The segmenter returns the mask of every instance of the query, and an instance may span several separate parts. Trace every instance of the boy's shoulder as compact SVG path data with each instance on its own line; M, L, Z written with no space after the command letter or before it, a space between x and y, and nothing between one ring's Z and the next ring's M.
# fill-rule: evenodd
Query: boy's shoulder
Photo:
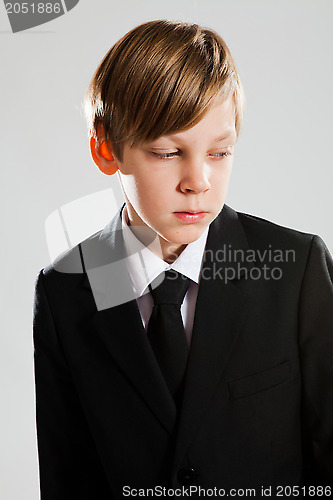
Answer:
M308 244L316 234L309 233L282 225L261 217L246 213L237 211L236 213L248 236L254 238L260 235L260 239L271 238L279 240L281 242L296 243L298 242Z
M122 228L121 223L120 210L105 227L94 233L72 247L60 254L52 263L45 267L42 271L44 275L48 275L54 272L65 274L80 274L85 273L89 269L103 266L124 258L122 239Z
M314 234L305 232L281 225L261 217L235 210L225 204L220 216L219 231L222 239L226 229L228 235L232 238L234 233L243 231L245 237L250 248L254 248L265 245L298 247L306 249L310 246L314 238L322 239Z
M250 248L274 248L282 251L286 251L290 250L295 252L300 260L307 261L311 252L323 259L331 258L330 252L322 238L319 235L298 230L278 224L266 219L256 216L241 212L236 213L243 227Z
M319 235L313 233L309 233L283 226L263 218L245 213L237 212L237 215L244 229L248 243L250 248L270 249L282 252L293 252L298 263L302 263L306 266L310 260L314 259L319 263L332 262L332 256L327 246L323 240Z

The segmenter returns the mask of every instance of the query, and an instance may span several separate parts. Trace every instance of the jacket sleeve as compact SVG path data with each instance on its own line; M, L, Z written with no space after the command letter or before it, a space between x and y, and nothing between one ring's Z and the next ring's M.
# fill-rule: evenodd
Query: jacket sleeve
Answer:
M301 290L299 313L299 342L303 392L301 410L303 434L303 446L305 477L307 484L324 485L333 485L333 259L324 243L319 236L314 236L312 242Z
M112 499L111 492L86 421L60 344L45 290L44 285L45 278L42 271L37 280L35 293L33 333L34 345L37 438L39 461L41 500L93 500Z

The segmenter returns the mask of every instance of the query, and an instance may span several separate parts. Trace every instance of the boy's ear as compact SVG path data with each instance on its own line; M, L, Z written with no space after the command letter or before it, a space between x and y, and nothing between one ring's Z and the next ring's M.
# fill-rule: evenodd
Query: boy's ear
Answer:
M92 157L95 163L102 172L107 175L113 175L118 169L117 160L108 147L105 141L99 142L99 140L92 136L90 139L90 149Z

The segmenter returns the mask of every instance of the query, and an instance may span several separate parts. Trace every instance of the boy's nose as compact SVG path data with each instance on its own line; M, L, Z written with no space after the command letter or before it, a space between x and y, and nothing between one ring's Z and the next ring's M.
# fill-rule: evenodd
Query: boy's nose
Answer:
M190 192L197 193L205 191L210 188L210 183L208 177L208 168L203 161L194 160L190 160L182 165L182 172L180 184L180 188L182 192Z

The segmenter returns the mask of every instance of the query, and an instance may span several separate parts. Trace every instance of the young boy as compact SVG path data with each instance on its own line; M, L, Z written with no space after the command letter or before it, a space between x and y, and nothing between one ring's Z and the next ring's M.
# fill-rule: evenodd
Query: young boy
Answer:
M77 246L41 272L37 281L34 328L37 424L42 500L97 500L135 496L271 496L330 497L333 475L333 261L320 237L299 232L235 211L224 204L232 166L234 145L242 123L243 94L235 65L225 42L211 30L180 22L152 21L133 29L111 48L94 75L87 97L93 159L104 174L117 174L127 202L106 227Z

